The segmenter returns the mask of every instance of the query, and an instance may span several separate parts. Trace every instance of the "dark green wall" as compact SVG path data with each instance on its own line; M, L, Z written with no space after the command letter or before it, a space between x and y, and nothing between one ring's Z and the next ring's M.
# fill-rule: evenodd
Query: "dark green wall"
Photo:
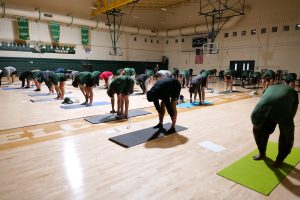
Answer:
M98 70L102 72L103 71L111 71L114 73L121 68L130 67L135 68L137 74L143 74L147 66L150 66L150 70L154 68L156 64L159 64L160 69L167 69L167 66L160 62L126 61L120 61L98 60L82 60L60 59L56 59L34 58L22 58L4 57L0 57L0 67L12 66L16 68L18 72L22 72L35 69L39 69L44 71L47 70L55 71L59 67L63 67L66 71L67 69L81 71L85 71L83 66L87 64L92 65L92 71Z

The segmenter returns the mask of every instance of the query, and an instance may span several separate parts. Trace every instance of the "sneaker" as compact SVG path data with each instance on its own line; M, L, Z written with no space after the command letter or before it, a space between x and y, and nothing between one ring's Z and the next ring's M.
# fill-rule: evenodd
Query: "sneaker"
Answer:
M166 135L172 134L176 132L175 127L171 127L165 134Z
M38 88L33 91L41 91L41 89L38 89Z
M263 160L265 157L265 153L264 155L260 154L253 156L253 160Z
M30 88L30 86L26 86L25 88Z
M163 127L163 125L162 124L158 124L152 128L156 129L157 128L162 129Z

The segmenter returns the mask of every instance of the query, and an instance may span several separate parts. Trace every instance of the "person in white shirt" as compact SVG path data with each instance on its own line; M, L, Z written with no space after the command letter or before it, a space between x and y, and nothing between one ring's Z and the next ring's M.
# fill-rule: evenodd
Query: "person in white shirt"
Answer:
M159 80L166 78L171 78L172 75L170 71L166 70L159 70L157 73L158 77L158 81Z
M9 67L4 67L5 72L7 76L8 82L10 83L14 83L14 77L17 73L16 68L15 68L11 66L7 66ZM12 81L10 81L10 76L12 79Z

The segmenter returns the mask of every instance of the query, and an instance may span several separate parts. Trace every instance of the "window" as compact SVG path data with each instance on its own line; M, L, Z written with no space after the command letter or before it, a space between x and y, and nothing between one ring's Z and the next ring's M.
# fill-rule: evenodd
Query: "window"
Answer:
M256 29L252 29L251 31L251 35L256 35Z
M300 24L296 24L295 26L295 30L300 30Z
M266 34L266 28L261 28L261 34Z
M229 37L229 33L225 33L224 36L224 38L228 38Z
M241 34L241 36L246 36L246 31L242 31Z
M138 38L134 37L134 41L137 41L137 39Z
M237 37L237 32L233 32L232 35L233 37Z
M272 27L272 32L274 33L278 31L278 27Z
M284 27L283 25L283 31L285 32L289 31L289 25L285 25Z
M145 38L144 42L145 40L145 43L147 43L147 39Z
M170 43L168 42L170 41L166 40L166 44Z
M153 43L153 40L151 38L151 43Z
M159 44L159 40L157 40L157 44Z
M183 37L181 40L182 43L185 41Z
M175 43L178 43L178 39L175 39Z

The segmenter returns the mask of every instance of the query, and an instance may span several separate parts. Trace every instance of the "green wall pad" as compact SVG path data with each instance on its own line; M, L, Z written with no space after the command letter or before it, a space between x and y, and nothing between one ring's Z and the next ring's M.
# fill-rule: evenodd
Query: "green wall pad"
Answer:
M247 155L216 174L233 181L248 188L265 195L269 195L280 183L299 162L300 160L300 148L293 148L292 151L285 160L283 165L279 168L275 168L272 166L273 162L276 158L278 151L278 144L269 141L267 148L267 157L265 160L255 161L252 158L253 156L258 154L258 150L256 150Z

